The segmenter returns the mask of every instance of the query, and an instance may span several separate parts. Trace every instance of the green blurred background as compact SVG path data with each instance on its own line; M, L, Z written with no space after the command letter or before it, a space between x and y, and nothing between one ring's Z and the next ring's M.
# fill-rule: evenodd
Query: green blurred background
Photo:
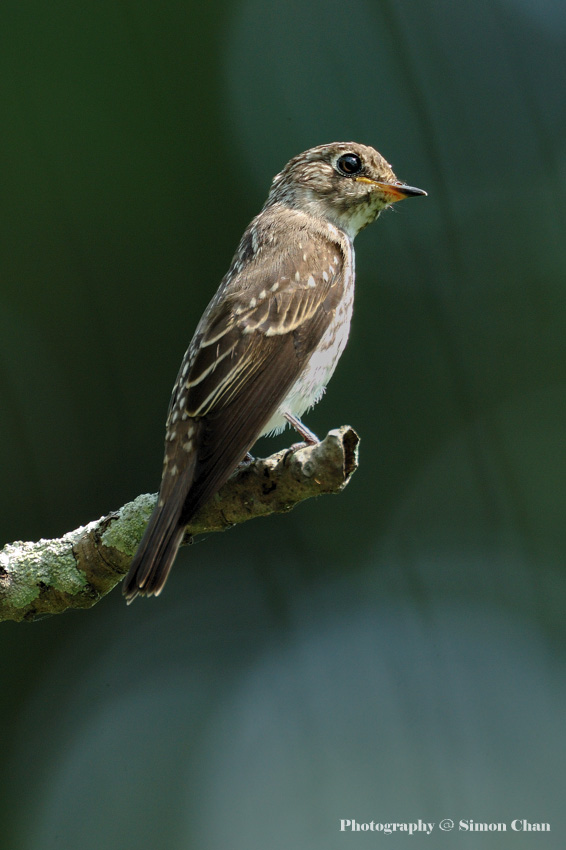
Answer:
M317 143L352 139L376 146L405 181L428 190L429 198L400 205L357 239L358 288L351 341L324 400L305 420L318 433L349 422L362 436L360 469L343 495L305 504L290 515L248 524L184 550L162 598L125 607L118 590L89 612L73 612L33 624L2 624L1 845L9 850L146 850L278 850L382 847L562 848L566 839L565 609L566 489L566 200L566 6L559 0L348 0L110 2L3 0L0 12L1 193L0 383L1 543L59 535L158 487L167 403L178 365L198 319L226 269L242 231L265 199L271 178L291 156ZM341 817L365 822L461 820L549 822L553 832L402 837L339 832ZM257 447L264 455L294 439L288 434Z

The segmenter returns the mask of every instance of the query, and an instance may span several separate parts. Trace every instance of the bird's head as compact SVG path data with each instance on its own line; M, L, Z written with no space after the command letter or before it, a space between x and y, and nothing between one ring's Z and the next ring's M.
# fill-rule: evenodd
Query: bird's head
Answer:
M277 203L299 210L323 219L339 227L353 239L360 230L377 218L382 209L409 196L426 195L424 191L407 185L398 180L387 161L374 148L356 143L350 142L322 145L308 150L290 160L283 170L274 178L266 205L270 206Z

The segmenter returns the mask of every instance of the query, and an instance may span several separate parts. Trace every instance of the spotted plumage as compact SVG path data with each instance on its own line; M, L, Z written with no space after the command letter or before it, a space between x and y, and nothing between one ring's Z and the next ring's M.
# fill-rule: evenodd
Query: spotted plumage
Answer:
M124 582L124 593L129 603L138 595L158 595L164 586L189 520L207 500L215 494L261 435L282 430L289 421L309 438L299 417L321 397L347 341L354 303L354 236L392 202L423 192L398 182L388 163L372 148L354 143L335 143L314 148L292 159L274 180L265 206L245 231L228 272L200 320L174 385L167 419L164 466L158 503Z

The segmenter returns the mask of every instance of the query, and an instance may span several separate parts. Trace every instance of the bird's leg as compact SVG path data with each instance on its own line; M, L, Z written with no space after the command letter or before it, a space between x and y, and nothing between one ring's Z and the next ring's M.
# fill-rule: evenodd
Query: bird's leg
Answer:
M314 445L320 442L318 437L309 429L294 415L288 412L284 412L284 417L303 439L304 444L300 443L295 444L290 448L294 450L305 445Z

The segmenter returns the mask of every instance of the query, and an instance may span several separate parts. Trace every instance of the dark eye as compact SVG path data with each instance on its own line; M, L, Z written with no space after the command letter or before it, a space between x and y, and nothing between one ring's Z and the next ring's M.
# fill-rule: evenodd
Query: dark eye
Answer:
M362 165L360 157L354 154L349 153L343 155L337 160L336 165L339 171L348 176L357 174L361 171Z

